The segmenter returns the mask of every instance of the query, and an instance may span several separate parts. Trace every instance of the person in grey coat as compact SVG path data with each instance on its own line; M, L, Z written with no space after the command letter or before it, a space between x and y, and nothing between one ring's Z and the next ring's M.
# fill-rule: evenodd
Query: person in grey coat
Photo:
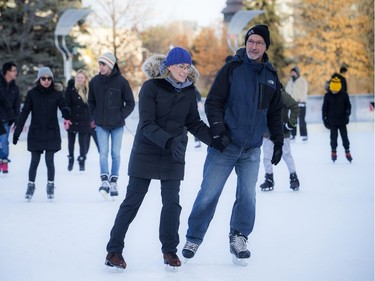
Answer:
M129 179L126 197L122 203L117 214L115 222L110 234L110 239L107 245L107 255L105 264L110 267L124 269L126 264L122 255L125 236L129 226L135 217L147 192L152 179L160 180L161 186L162 208L160 218L159 238L161 242L164 261L166 265L174 268L180 266L181 262L176 254L179 241L178 231L181 208L179 201L180 182L184 179L185 153L188 139L187 130L209 146L211 142L211 135L208 127L200 118L197 107L194 83L198 77L198 71L194 68L190 54L184 48L176 47L169 51L168 55L155 55L146 60L143 66L143 70L150 79L144 82L139 94L139 121L129 161L128 171Z
M57 89L51 69L47 67L41 67L38 71L38 75L35 81L35 87L28 92L20 115L17 121L15 131L13 135L13 144L17 144L19 138L29 114L31 113L31 120L27 138L27 148L31 153L31 161L29 171L29 180L25 197L27 200L31 200L35 190L35 179L42 152L45 152L45 160L47 168L47 199L54 199L54 180L55 176L54 155L57 151L61 150L61 138L57 112L59 108L64 119L69 119L69 108L64 106L64 100L62 92Z

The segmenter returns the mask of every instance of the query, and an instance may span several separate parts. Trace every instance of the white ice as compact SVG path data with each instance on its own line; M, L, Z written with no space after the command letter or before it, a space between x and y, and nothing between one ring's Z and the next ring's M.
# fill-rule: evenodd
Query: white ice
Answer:
M63 149L55 155L56 177L56 198L51 202L46 199L46 169L43 157L38 170L35 195L30 203L24 199L27 182L30 154L26 149L25 132L17 146L11 145L9 174L0 176L0 281L84 281L124 280L223 281L239 280L272 281L374 281L374 122L348 124L353 163L346 161L339 137L338 160L333 164L330 158L329 133L321 124L308 124L309 140L304 144L299 138L291 145L301 184L301 191L295 192L289 189L289 174L283 161L275 169L275 191L263 193L258 189L265 173L261 163L257 188L257 213L254 231L249 238L249 246L252 256L247 267L233 266L228 244L228 225L234 197L236 177L232 174L227 182L215 215L204 241L195 257L174 273L165 271L158 236L159 217L161 204L159 182L154 180L135 220L130 226L125 242L124 257L129 265L123 273L110 273L103 270L109 233L119 206L124 196L128 178L126 172L133 136L127 129L123 139L121 172L119 181L120 195L115 201L104 201L98 191L100 181L98 154L92 141L85 172L78 172L77 161L72 172L67 171L67 135L63 131ZM202 169L205 157L205 147L194 148L194 139L190 136L187 154L185 179L181 186L181 216L179 256L184 243L188 216L202 179ZM136 120L129 118L128 129L135 130Z

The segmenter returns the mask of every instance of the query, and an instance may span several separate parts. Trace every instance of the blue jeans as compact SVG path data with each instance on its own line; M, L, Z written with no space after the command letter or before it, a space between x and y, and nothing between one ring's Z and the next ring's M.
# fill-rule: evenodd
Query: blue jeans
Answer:
M120 158L121 147L122 143L122 139L124 128L122 127L110 130L97 126L96 129L97 136L99 148L100 158L100 174L102 175L104 174L112 176L119 176ZM108 157L109 151L109 139L111 136L111 154L112 162L111 173L109 173Z
M6 131L6 134L1 135L0 138L0 158L1 160L5 160L8 159L9 153L9 141L10 127L8 124L8 122L4 122L3 124Z
M200 190L195 201L190 215L188 221L187 240L199 244L201 244L211 221L214 215L218 201L226 181L234 168L237 175L236 199L233 205L230 223L230 232L236 230L247 237L252 232L255 220L256 194L255 188L258 176L260 161L260 147L244 150L232 144L230 144L222 153L214 148L209 147L208 152L204 166L203 179Z

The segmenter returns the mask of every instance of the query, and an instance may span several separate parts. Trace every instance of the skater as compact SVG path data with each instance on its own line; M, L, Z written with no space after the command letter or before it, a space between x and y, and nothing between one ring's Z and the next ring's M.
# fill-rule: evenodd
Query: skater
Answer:
M64 120L64 127L67 131L68 137L68 149L69 153L68 158L68 171L72 171L74 163L74 151L76 135L78 135L79 150L80 154L77 159L80 171L85 171L85 164L87 149L87 143L89 139L91 127L90 123L91 119L88 104L88 91L89 75L83 68L77 71L75 79L71 79L68 83L68 86L65 92L65 103L70 109L70 120Z
M298 103L300 111L298 118L299 127L300 135L303 141L308 141L308 136L307 127L305 119L306 113L306 105L308 93L308 83L305 78L301 76L300 70L298 66L294 66L290 71L290 78L285 88L286 92L290 94ZM291 139L295 139L298 129L294 128L291 133Z
M282 157L286 164L289 172L290 184L290 188L295 191L299 190L300 183L296 172L295 163L291 152L290 139L290 133L292 129L296 127L298 114L299 114L299 108L298 104L285 90L281 83L281 93L283 104L284 104L281 117L282 117L283 126L284 134L284 141ZM272 191L274 187L273 167L271 163L274 143L270 139L269 133L264 133L262 149L263 147L263 163L265 170L265 181L260 185L261 191Z
M100 164L100 172L101 184L99 191L104 198L118 196L117 182L119 175L121 146L125 120L131 113L134 109L135 105L133 93L127 80L123 77L117 64L117 59L113 54L108 52L100 56L98 60L99 66L99 73L89 82L89 97L88 101L93 121L91 126L96 128L97 138L99 146ZM111 138L111 156L112 160L111 171L109 169L108 159L109 149L109 141Z
M346 126L349 122L349 117L351 113L351 105L348 93L343 90L340 77L336 74L333 74L330 83L329 90L325 93L323 103L322 110L322 114L323 122L325 127L330 130L330 136L331 158L334 163L337 159L337 146L338 132L340 132L341 137L343 146L345 150L345 156L350 163L353 159L351 155L350 148L350 143L348 137L347 127Z
M219 71L209 91L205 104L205 109L213 139L212 146L208 150L204 166L203 179L200 190L196 198L188 221L187 240L182 252L183 256L188 259L193 257L203 240L209 225L214 215L220 195L229 176L234 168L237 176L236 198L233 206L229 228L229 239L230 251L233 255L235 263L245 263L250 256L250 252L247 248L247 240L253 229L255 218L255 189L258 176L260 159L260 147L262 143L263 134L268 127L274 147L271 163L275 165L279 163L282 155L283 137L281 118L282 103L280 91L280 83L275 70L269 61L266 52L270 45L270 35L267 25L256 25L248 30L245 37L245 48L239 49L233 59L224 65Z
M54 154L61 149L61 139L57 113L57 109L61 109L60 110L64 119L69 119L69 108L64 107L64 101L63 94L56 90L53 74L49 67L41 67L38 71L37 79L35 81L35 87L28 92L19 118L17 121L12 143L16 145L25 123L31 112L31 120L27 138L27 148L31 153L31 161L28 176L29 180L25 197L28 201L32 198L35 188L35 182L37 170L42 153L45 152L45 160L47 168L47 199L53 199L55 186L54 182L55 177Z
M176 253L179 242L179 221L181 209L179 201L180 182L184 179L185 154L187 143L187 130L208 145L212 142L209 129L200 118L197 108L195 89L194 83L198 77L198 73L192 64L191 56L184 48L176 47L169 51L167 55L156 55L147 59L142 67L149 79L143 83L139 96L139 122L132 149L128 168L129 181L126 196L119 209L110 235L110 239L107 245L107 254L105 264L110 267L124 269L126 264L122 255L125 236L129 226L135 217L147 192L152 179L160 180L161 188L162 207L160 217L159 238L162 245L161 249L165 265L169 268L175 269L182 264Z
M2 107L0 105L0 121L6 132L5 134L0 134L0 172L7 174L9 171L9 137L12 126L14 125L20 113L20 102L21 104L19 89L16 83L17 71L17 67L15 63L10 61L3 64L2 68L2 72L0 76L0 91L5 99L7 105Z

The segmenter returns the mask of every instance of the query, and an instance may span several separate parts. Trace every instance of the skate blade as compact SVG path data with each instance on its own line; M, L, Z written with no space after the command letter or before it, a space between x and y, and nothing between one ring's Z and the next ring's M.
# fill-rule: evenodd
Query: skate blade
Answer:
M261 191L267 192L272 191L275 189L272 187L270 188L261 188Z
M120 267L111 266L109 265L105 265L104 267L104 271L112 273L122 273L124 269Z
M172 266L168 264L165 264L165 270L171 272L178 272L180 266Z
M182 263L185 264L187 264L190 259L190 258L183 257L182 259Z
M110 193L105 192L107 191L101 190L99 191L103 198L108 201L113 201L115 200L111 198L109 194Z
M247 266L248 264L248 260L249 260L248 258L240 259L238 258L234 255L232 255L232 260L235 265L243 266Z

